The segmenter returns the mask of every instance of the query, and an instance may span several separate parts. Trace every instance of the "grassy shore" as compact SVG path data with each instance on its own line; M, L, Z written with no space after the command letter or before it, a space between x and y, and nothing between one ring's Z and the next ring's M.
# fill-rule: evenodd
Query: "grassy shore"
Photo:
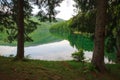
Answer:
M104 74L101 74L95 71L95 69L89 64L91 63L85 63L83 64L79 62L69 61L47 61L35 60L19 61L13 61L13 58L9 58L3 57L0 56L0 80L120 80L120 64L109 64L105 65L107 66L109 72Z

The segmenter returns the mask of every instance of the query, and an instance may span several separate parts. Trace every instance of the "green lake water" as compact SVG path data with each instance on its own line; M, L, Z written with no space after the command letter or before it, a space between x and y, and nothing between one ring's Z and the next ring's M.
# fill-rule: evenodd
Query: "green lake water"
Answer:
M91 60L92 56L93 44L93 39L89 38L85 36L80 35L80 34L64 33L60 32L58 33L54 32L50 33L49 30L45 32L49 32L46 34L40 34L40 38L43 40L39 41L39 45L37 42L36 44L38 45L33 45L26 47L25 48L25 56L29 55L29 58L33 59L48 60L60 61L65 60L73 60L73 57L72 59L71 54L75 52L76 51L77 51L82 48L84 50L85 54L86 55L84 55L87 60ZM6 46L0 46L0 55L8 56L11 55L15 55L16 53L16 47ZM105 61L108 62L108 59L105 58ZM38 36L37 38L39 39ZM35 43L34 41L33 43ZM50 35L47 35L48 34Z

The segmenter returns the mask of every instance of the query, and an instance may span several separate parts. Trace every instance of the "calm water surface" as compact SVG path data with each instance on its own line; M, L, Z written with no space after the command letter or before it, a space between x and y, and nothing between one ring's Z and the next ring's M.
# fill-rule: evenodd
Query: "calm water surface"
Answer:
M72 47L69 42L70 41L64 40L61 41L52 43L50 43L41 45L28 47L25 47L25 55L30 55L28 56L32 59L48 60L56 60L54 61L58 60L56 61L67 60L72 60L73 58L71 56L72 53L76 51L77 51L76 47ZM0 55L8 56L13 55L17 54L16 53L16 47L4 46L0 46ZM87 59L91 58L92 54L92 52L85 51L85 56Z
M54 33L54 36L56 36L62 39L61 41L49 43L45 43L41 45L26 47L25 48L25 56L28 56L29 54L29 58L32 59L47 60L58 61L69 60L73 60L72 56L70 55L73 53L76 51L77 51L82 48L83 49L85 54L84 55L85 59L90 61L92 57L93 41L89 38L81 36L82 35L69 34L63 33L65 34L58 34ZM0 55L7 56L14 55L15 57L17 49L16 47L4 46L0 46ZM105 55L105 57L108 57L104 59L106 63L110 62L108 60L107 58L112 59L114 58L110 56L110 58L109 58L109 54Z

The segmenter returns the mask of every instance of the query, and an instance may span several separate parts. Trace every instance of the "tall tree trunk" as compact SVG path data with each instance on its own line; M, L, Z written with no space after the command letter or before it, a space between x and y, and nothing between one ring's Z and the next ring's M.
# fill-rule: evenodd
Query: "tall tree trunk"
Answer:
M97 5L96 8L97 6L96 20L95 36L94 45L94 50L92 59L92 63L96 68L97 69L99 70L97 71L104 72L106 71L104 60L104 47L105 33L106 19L107 4L107 0L95 0L97 1Z
M16 58L20 60L22 60L24 57L24 15L23 6L24 0L17 0L17 8L18 6L17 18L18 22L17 20L18 31L18 35L17 48L17 53Z

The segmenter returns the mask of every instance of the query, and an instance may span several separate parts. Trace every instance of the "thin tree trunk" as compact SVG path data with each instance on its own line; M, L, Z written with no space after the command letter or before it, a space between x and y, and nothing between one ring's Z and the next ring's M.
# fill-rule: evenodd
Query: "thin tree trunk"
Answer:
M18 22L17 20L18 32L18 40L17 43L18 41L17 46L17 53L16 58L20 60L22 60L24 57L24 15L23 6L24 0L17 0L17 5L18 9L17 18Z
M107 71L106 70L104 60L104 47L105 33L106 19L107 4L107 0L96 0L97 2L97 6L96 21L95 35L94 46L94 50L92 59L92 63L98 71L103 72Z

